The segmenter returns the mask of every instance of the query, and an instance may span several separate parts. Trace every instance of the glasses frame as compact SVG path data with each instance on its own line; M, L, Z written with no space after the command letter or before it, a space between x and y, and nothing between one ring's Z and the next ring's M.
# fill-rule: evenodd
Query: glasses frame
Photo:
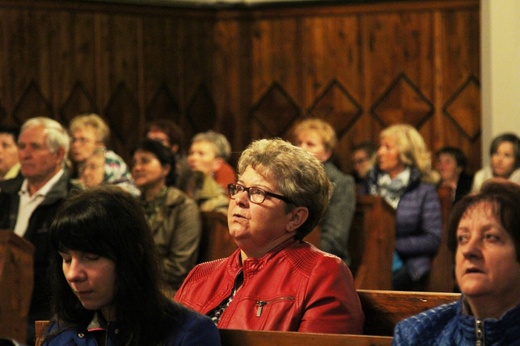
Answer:
M261 188L255 186L249 187L236 183L230 183L227 187L227 191L230 198L234 200L234 197L238 192L247 191L248 199L251 203L258 204L262 204L265 200L266 196L274 197L283 201L289 204L293 204L293 202L287 197L267 191ZM250 189L254 188L260 191L263 193L263 199L261 202L257 202L253 201L251 196ZM232 188L236 191L235 194L230 193ZM236 188L240 186L240 189Z

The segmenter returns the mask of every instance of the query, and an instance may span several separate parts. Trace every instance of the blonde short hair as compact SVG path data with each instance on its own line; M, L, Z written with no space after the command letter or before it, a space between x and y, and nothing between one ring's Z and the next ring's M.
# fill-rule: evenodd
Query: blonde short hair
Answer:
M90 114L85 114L76 116L72 119L70 123L69 130L72 134L76 129L82 128L89 127L93 129L96 135L98 141L106 145L110 134L110 130L106 122L97 114L92 113Z
M316 118L308 118L296 124L293 129L292 132L293 137L296 138L300 134L306 131L312 131L319 135L323 142L325 149L329 152L333 152L336 147L338 141L336 133L333 127L328 123L323 120Z

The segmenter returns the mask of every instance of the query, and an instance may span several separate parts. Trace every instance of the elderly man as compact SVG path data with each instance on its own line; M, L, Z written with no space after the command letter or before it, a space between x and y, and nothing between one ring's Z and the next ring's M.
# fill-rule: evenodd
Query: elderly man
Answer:
M18 175L20 170L20 166L18 158L18 150L16 142L18 138L19 132L19 128L14 126L0 125L0 180L4 180L13 178Z
M22 177L0 182L0 228L13 230L17 234L29 241L35 246L34 263L34 288L31 303L28 326L28 344L34 344L34 321L38 319L50 319L48 285L46 277L47 273L49 252L47 241L49 224L57 209L66 198L71 187L69 181L68 173L64 168L64 160L68 152L70 139L66 130L57 121L43 117L36 117L28 120L23 124L18 141L19 155Z

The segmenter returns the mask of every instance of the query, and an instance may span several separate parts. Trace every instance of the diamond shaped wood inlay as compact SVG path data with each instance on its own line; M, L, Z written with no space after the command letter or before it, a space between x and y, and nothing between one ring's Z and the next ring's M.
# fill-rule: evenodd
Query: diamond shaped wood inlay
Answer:
M470 76L465 82L453 95L446 103L443 109L443 113L453 121L455 125L459 128L462 134L472 141L478 140L481 131L480 122L481 107L480 100L480 84L476 77Z
M207 89L204 85L201 85L194 94L190 103L187 109L187 118L192 126L194 133L215 129L216 117L216 108L215 103ZM188 130L187 133L190 135Z
M155 119L162 118L170 119L178 123L180 122L180 113L179 109L178 104L175 99L172 95L167 85L164 82L157 91L150 102L147 107L146 114L146 119L150 121Z
M74 85L68 97L62 106L60 110L60 115L62 120L64 124L69 124L73 117L80 114L97 113L98 111L94 101L90 94L87 91L85 87L81 82L77 81Z
M400 74L391 84L381 97L375 103L371 109L371 113L381 122L384 127L397 123L407 123L418 128L433 114L433 105L412 82L406 75Z
M338 81L334 80L324 89L322 94L318 96L313 104L309 109L310 115L323 119L333 126L338 134L346 132L355 122L360 116L362 112L361 106L359 104Z
M253 121L261 127L260 131L253 135L255 138L262 137L266 137L283 136L285 132L297 118L300 112L300 109L284 89L277 83L273 83L265 94L257 103L253 108L252 113Z
M44 116L53 118L53 112L51 103L44 97L37 83L33 79L24 91L20 99L16 105L13 112L13 117L20 125L30 118L37 116Z

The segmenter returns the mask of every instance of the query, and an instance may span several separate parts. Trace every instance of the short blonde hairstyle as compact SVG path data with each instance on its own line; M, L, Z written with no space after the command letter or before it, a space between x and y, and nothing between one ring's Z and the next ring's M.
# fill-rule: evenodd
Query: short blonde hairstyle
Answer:
M441 179L438 173L432 170L431 163L431 154L427 149L426 145L422 136L415 128L407 124L398 124L385 128L380 134L380 139L390 137L394 139L398 148L401 162L407 166L414 166L422 173L422 181L432 183L436 183Z
M320 119L316 118L310 118L303 120L295 125L292 131L293 138L295 138L300 134L306 131L313 131L321 137L324 147L328 152L333 152L336 147L338 141L336 133L333 127L328 123Z
M302 206L307 208L309 215L307 219L296 232L296 238L301 239L311 232L326 211L333 187L321 163L311 154L300 148L280 139L263 139L252 142L243 152L238 163L238 173L240 177L249 166L264 178L269 181L280 190L281 194L290 199L292 203L287 205L287 210Z
M69 130L72 134L76 129L82 128L89 127L93 129L96 135L98 141L106 145L110 134L110 130L106 122L97 114L92 113L90 114L85 114L76 116L72 119L70 123Z

